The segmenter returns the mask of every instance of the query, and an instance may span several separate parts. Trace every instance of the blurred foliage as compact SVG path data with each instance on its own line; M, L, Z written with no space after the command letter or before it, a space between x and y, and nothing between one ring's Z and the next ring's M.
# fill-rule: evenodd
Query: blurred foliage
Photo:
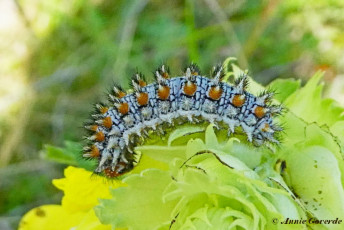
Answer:
M95 162L88 161L84 159L81 155L82 150L82 146L80 143L68 141L65 141L64 146L65 144L65 148L62 148L49 145L45 145L44 148L43 154L43 158L56 162L68 165L81 167L91 171L93 170L95 166Z
M0 61L0 73L2 77L0 81L0 139L0 214L8 217L20 215L37 204L55 202L54 196L57 192L50 184L50 179L62 176L61 166L40 160L39 152L46 143L46 152L56 151L62 154L71 150L73 142L66 142L65 149L55 148L50 145L62 146L65 139L80 143L84 134L83 122L87 120L95 102L106 99L105 93L116 82L128 88L129 78L136 69L146 74L147 78L152 80L152 70L163 62L169 64L173 75L181 74L184 66L192 61L197 62L205 75L209 72L212 65L221 62L228 56L237 56L239 67L249 69L256 81L266 84L276 78L284 78L297 77L305 79L319 69L326 70L325 80L329 82L335 81L343 85L344 61L344 0L291 0L287 1L275 0L205 0L201 1L191 0L164 1L160 0L48 0L4 0L1 6L9 7L13 15L1 14L10 18L15 17L19 22L0 31L0 52L6 59ZM288 85L288 90L292 90L300 84ZM65 164L78 159L66 158Z

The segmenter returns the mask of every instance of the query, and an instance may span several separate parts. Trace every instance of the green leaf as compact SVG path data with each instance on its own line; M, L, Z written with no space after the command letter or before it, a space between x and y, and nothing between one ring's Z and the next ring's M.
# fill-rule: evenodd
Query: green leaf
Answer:
M323 86L321 83L319 86L319 82L323 75L319 72L310 79L304 87L296 91L285 100L286 107L296 115L301 118L309 122L316 122L320 125L324 125L331 126L336 122L340 120L344 120L343 114L344 109L339 106L334 100L330 99L322 99L321 97Z
M45 145L43 150L42 153L43 157L49 160L64 164L70 165L77 166L90 170L94 169L95 162L90 161L86 161L82 158L81 154L82 150L82 146L80 143L76 142L69 141L65 141L64 144L65 144L65 148L58 147L50 145Z
M279 153L281 158L285 160L286 164L286 169L282 174L287 184L300 199L309 213L319 219L344 218L344 198L343 181L342 176L344 172L343 149L335 137L327 127L321 127L316 123L308 123L289 112L282 118L286 123L286 133L283 147ZM337 122L334 131L337 132L341 130L341 122ZM333 226L333 229L340 229L343 227Z
M205 134L205 143L207 148L209 149L213 148L217 148L219 145L216 134L215 134L214 130L214 126L215 125L211 124L207 127Z
M66 164L74 165L76 164L75 159L68 154L65 154L65 153L62 148L57 147L49 145L44 145L44 154L43 152L45 158L53 161Z
M46 158L53 161L65 164L73 165L77 165L76 156L80 151L82 146L76 143L65 141L66 148L54 147L56 146L49 145L45 145L44 148L44 153L43 151L45 158Z
M263 148L258 149L253 146L242 143L236 138L231 137L228 141L221 149L224 153L228 154L229 150L232 156L235 157L247 165L251 169L255 168L262 163L262 159L264 155L268 155L270 154L267 149Z
M255 178L246 175L246 171L252 171L246 167L239 170L231 168L229 165L233 158L218 160L219 155L209 154L200 154L195 156L184 164L179 174L175 176L176 180L171 183L166 190L164 196L166 200L180 200L175 209L174 214L179 214L172 229L188 229L188 227L195 229L226 229L238 222L250 229L277 229L277 227L271 223L272 218L278 218L282 221L285 216L281 215L278 210L282 210L291 216L297 218L305 217L295 202L285 191L267 186L256 174ZM208 213L208 207L214 207L214 212L221 212L224 218L222 219L214 218L213 213ZM287 212L284 207L289 207ZM300 225L300 230L304 227Z
M196 210L196 211L188 216L183 224L178 229L193 229L197 230L216 229L230 229L233 227L240 227L243 229L253 229L253 224L252 217L241 212L236 210L232 210L232 209L228 207L224 208L210 208L207 206Z
M136 148L135 149L136 152L139 152L152 158L158 161L166 163L170 163L172 159L178 158L185 159L185 151L186 147L184 146L174 146L166 147L168 146L150 145L143 145L145 146L140 146Z
M342 172L338 165L338 161L335 157L332 152L325 148L320 146L312 146L305 149L297 151L296 149L288 154L286 159L287 163L287 172L290 179L290 184L296 193L303 201L308 210L316 217L319 219L333 219L337 218L342 219L344 218L344 194L342 182ZM342 227L330 226L334 229L342 229Z
M343 150L344 146L343 148L344 144L344 121L339 121L337 122L333 125L332 125L330 129L331 133L332 133L337 137L339 142L342 147ZM344 152L344 150L341 151Z
M300 88L301 81L300 80L290 79L277 79L273 81L266 87L269 89L275 90L276 94L274 98L280 102L284 102L287 97L288 97L298 89Z
M178 128L169 135L168 141L167 145L169 146L176 140L180 138L186 139L185 136L187 136L195 133L199 133L204 131L204 128L199 126L184 126L186 127L182 127Z

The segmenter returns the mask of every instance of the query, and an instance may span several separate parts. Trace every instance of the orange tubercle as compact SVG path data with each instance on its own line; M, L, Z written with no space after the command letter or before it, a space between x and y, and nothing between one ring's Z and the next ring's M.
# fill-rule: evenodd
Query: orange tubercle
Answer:
M108 111L108 107L101 106L103 107L100 108L100 112L103 114L107 112Z
M212 86L209 91L209 97L214 100L218 100L221 97L222 93L222 89L218 86Z
M145 87L147 85L145 81L141 80L139 80L138 83L140 87Z
M245 104L246 98L245 100L245 95L242 95L238 94L234 96L232 100L232 104L236 107L240 107L243 106L244 102Z
M193 96L197 89L197 85L196 84L189 81L185 84L185 85L183 89L184 93L189 96Z
M254 115L255 113L256 117L261 118L266 114L266 110L265 108L261 106L257 106L254 110Z
M95 140L99 142L101 142L105 140L105 136L103 132L99 131L101 132L97 132L95 135Z
M129 107L128 103L124 102L125 103L121 103L117 108L119 112L123 115L126 115L129 111Z
M103 119L103 123L104 127L108 128L109 130L111 128L113 123L112 124L112 120L111 117L106 117Z
M122 97L126 96L126 93L122 91L119 91L117 96L120 98L124 98Z
M163 78L168 79L169 78L169 74L167 72L163 72L162 75Z
M88 129L92 131L96 132L98 128L98 125L92 125L87 127L90 127Z
M138 94L137 97L137 101L140 106L143 106L148 104L148 98L149 100L148 93L142 92Z
M91 148L90 154L90 158L91 157L95 158L100 156L100 152L98 148L97 147L93 145Z
M170 94L170 88L167 86L163 86L159 85L158 94L159 99L163 100L167 100Z

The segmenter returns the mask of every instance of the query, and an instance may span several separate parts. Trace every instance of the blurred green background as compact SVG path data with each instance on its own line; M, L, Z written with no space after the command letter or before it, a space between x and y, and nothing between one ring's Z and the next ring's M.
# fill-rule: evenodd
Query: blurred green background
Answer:
M30 209L41 204L59 203L62 195L51 183L51 179L62 177L64 165L43 159L43 151L73 151L76 142L80 142L84 134L82 124L88 118L94 103L105 98L105 94L115 82L127 87L131 76L137 68L150 79L154 78L152 72L160 63L168 63L173 75L181 74L184 66L192 61L198 63L205 74L209 73L211 66L230 56L238 57L238 66L249 70L256 81L266 84L276 78L300 78L304 82L318 70L325 70L326 95L344 103L344 1L340 0L207 0L74 0L0 0L0 229L15 229L21 216ZM51 146L67 147L62 150Z

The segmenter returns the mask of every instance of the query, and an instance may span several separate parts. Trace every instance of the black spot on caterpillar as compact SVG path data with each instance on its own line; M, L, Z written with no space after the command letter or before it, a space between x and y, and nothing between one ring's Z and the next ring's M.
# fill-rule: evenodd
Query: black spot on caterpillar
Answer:
M133 148L143 142L149 131L158 132L165 123L173 126L177 119L179 123L192 122L190 123L207 122L220 125L228 130L228 135L235 134L238 126L246 134L247 140L258 147L266 143L279 144L276 134L283 130L280 126L274 123L273 118L281 113L282 109L281 105L272 105L271 100L274 92L265 91L257 97L246 91L248 80L245 73L231 85L222 81L224 75L222 66L214 67L211 79L201 75L198 67L193 64L185 69L183 76L171 78L168 69L164 64L154 72L156 82L147 85L142 74L136 73L132 79L133 92L128 94L119 86L115 86L109 97L110 102L108 106L101 104L96 105L98 113L92 116L95 121L85 127L93 133L87 138L90 143L84 149L84 157L98 159L98 165L94 172L103 174L108 177L117 177L131 170L135 162Z

